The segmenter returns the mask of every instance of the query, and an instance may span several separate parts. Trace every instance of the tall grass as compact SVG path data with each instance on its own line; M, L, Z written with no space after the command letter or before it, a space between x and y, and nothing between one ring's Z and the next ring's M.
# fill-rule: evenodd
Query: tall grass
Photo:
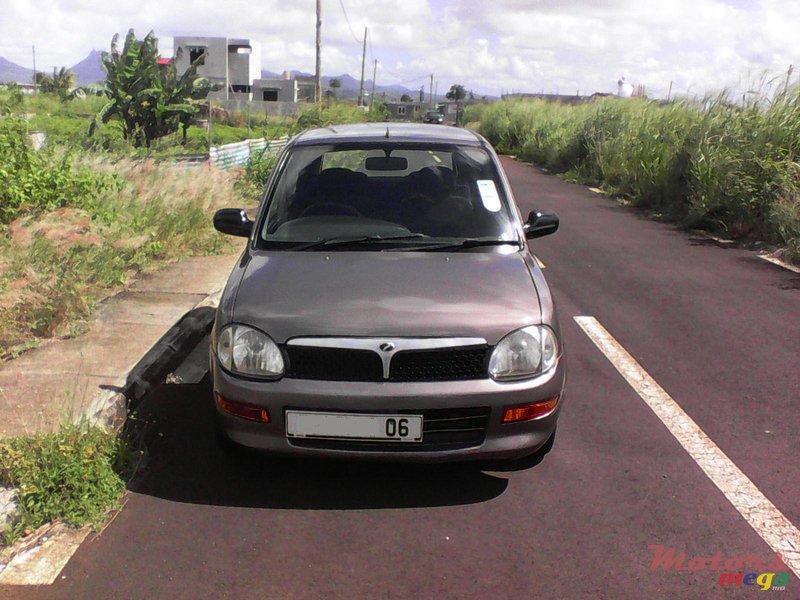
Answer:
M628 198L637 205L652 208L687 226L706 228L736 238L757 239L786 246L791 258L800 257L800 89L794 88L775 95L770 101L736 103L725 93L696 102L655 103L638 100L604 99L575 106L564 106L542 101L497 103L481 110L479 129L500 151L518 155L578 181L602 185L611 192Z

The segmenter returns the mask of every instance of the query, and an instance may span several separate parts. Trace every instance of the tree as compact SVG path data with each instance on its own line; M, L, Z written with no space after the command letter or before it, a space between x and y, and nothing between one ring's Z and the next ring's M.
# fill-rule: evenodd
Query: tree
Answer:
M36 72L36 83L42 92L57 94L62 101L66 99L74 86L75 76L70 70L65 67L61 67L58 71L54 67L52 76L41 72Z
M185 144L187 130L198 111L198 101L206 95L211 88L206 79L197 76L197 68L204 55L200 55L182 75L178 75L175 65L178 56L166 65L158 65L157 40L151 30L142 41L137 38L131 29L127 35L122 50L117 49L118 34L111 41L111 52L101 54L102 65L107 75L103 92L109 100L94 119L90 128L90 135L95 131L98 121L106 123L113 119L121 122L124 137L137 147L150 146L153 140L176 131L181 127Z
M340 79L336 78L332 78L329 82L329 87L331 90L334 97L336 97L336 92L340 87L341 89L341 83Z
M450 89L446 94L446 98L454 101L458 103L459 102L466 97L466 91L463 85L457 84L453 84Z
M405 103L412 102L412 100L411 96L407 94L403 94L400 99L401 102Z
M450 89L446 94L446 98L456 102L456 125L460 124L461 120L461 114L460 101L466 97L466 91L463 85L457 84L453 84Z

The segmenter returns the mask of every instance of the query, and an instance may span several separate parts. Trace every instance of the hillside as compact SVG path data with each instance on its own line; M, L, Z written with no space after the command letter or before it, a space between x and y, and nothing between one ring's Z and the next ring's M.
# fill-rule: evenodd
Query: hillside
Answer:
M0 82L5 83L17 82L18 83L32 83L33 77L33 70L23 67L0 56Z
M92 50L84 59L69 69L76 75L78 85L85 85L104 81L106 75L100 59L101 52L97 50Z

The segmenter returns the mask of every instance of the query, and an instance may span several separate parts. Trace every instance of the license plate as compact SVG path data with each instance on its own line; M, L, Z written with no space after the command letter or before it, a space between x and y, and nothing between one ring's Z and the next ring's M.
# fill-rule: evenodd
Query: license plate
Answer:
M286 437L295 438L341 439L360 440L373 440L395 442L422 442L422 415L370 414L294 411L286 411Z

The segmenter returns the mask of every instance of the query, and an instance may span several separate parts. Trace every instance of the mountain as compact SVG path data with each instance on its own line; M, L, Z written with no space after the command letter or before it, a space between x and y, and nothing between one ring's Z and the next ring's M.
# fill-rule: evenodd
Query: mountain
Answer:
M69 69L76 75L77 85L83 85L104 81L105 75L100 58L101 52L93 49L85 58ZM0 57L0 82L32 82L33 71ZM358 95L360 80L346 73L338 76L322 76L322 86L324 90L329 89L329 83L331 79L339 79L341 86L337 91L337 97L349 99L355 99ZM411 96L414 100L418 100L419 88L409 88L399 85L375 85L376 98L397 101L404 94ZM271 78L279 78L283 75L267 70L262 70L261 77L266 79ZM290 70L292 76L312 76L312 74L296 70ZM364 84L364 90L369 94L372 90L372 80L366 80ZM424 91L426 100L428 89Z
M70 68L70 69L76 76L77 85L83 85L105 81L106 75L100 59L101 52L97 50L92 50L85 58Z
M7 83L32 83L33 77L33 70L24 67L0 57L0 82Z
M78 63L69 68L76 76L76 80L79 85L84 85L105 80L105 74L100 61L100 52L94 49L88 56ZM0 82L31 83L33 78L33 70L16 64L0 56ZM50 69L44 72L50 72Z

